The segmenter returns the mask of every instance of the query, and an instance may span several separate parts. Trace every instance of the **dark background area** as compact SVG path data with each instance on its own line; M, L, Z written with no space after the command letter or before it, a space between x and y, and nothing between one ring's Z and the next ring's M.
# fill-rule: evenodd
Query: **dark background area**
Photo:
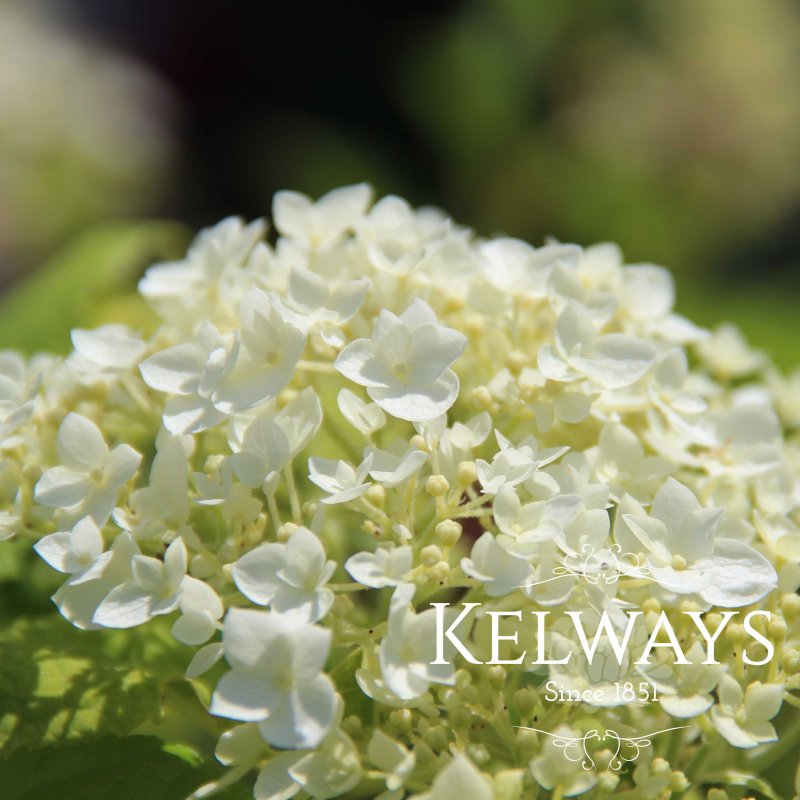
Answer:
M196 229L228 215L268 216L271 195L288 187L317 196L338 185L368 180L379 194L398 193L416 204L437 204L482 234L507 233L539 244L548 236L584 244L618 241L629 262L656 262L672 268L678 280L680 309L708 325L734 317L748 335L787 364L796 363L800 250L800 7L792 0L654 0L645 4L632 0L452 0L391 5L303 0L290 3L171 0L62 0L45 6L37 24L57 25L81 47L100 47L109 59L125 56L149 73L144 99L108 78L106 94L68 105L59 114L110 129L114 114L135 113L151 126L137 139L125 121L106 148L123 174L108 180L109 166L73 166L68 148L57 171L48 149L31 159L46 177L4 245L0 218L0 261L6 276L32 272L63 245L104 219L170 218ZM5 148L0 128L0 211L3 210L2 162L18 163L20 151ZM53 205L69 210L47 235L37 233ZM77 70L63 78L65 94L91 81ZM128 155L138 141L158 151L139 163ZM86 74L101 83L108 66L86 59ZM19 192L23 179L5 193L11 211ZM54 124L53 140L66 139ZM42 72L40 83L58 81ZM29 7L7 0L4 7Z

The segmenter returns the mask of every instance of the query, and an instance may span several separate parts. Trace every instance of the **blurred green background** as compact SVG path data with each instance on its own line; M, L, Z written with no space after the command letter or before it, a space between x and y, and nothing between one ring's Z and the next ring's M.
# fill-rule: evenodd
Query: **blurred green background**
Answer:
M118 279L130 286L146 261L181 250L186 234L178 225L129 223L163 218L193 229L229 214L264 215L273 191L289 187L317 195L337 185L368 179L379 193L398 192L417 204L437 204L482 234L502 232L540 243L547 236L587 244L609 239L619 243L629 261L666 264L678 275L679 309L710 326L729 317L786 367L800 360L797 265L800 261L800 5L794 0L487 0L408 2L387 13L379 4L301 0L291 3L172 0L64 0L49 4L0 0L0 265L7 293L0 334L6 344L54 347L71 323L124 312L103 302ZM54 258L63 278L51 277L51 293L60 300L41 330L22 308L39 294L14 288ZM67 287L76 283L91 290L71 297ZM75 264L78 277L67 281L64 264Z

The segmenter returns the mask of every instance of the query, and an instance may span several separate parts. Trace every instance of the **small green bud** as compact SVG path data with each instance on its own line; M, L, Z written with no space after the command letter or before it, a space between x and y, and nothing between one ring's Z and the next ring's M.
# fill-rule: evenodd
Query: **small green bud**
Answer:
M397 709L391 712L389 716L389 722L398 731L408 735L412 730L413 714L409 709L406 708L402 709Z
M370 503L379 508L383 508L386 494L383 486L376 483L371 485L364 495Z
M457 522L453 520L443 520L436 525L435 532L444 547L453 547L460 539L462 531L462 526Z
M506 670L500 665L493 665L488 668L487 675L490 683L494 689L501 690L505 684L507 676Z
M434 567L442 558L442 553L441 548L437 545L430 545L423 548L420 553L420 556L422 564L427 567Z
M431 475L426 482L426 491L432 496L437 498L442 497L449 491L450 487L448 482L444 475L438 474L436 475Z
M459 488L464 489L474 484L477 479L477 470L474 461L463 461L459 463L457 470L457 480Z
M610 793L614 791L619 783L620 777L618 773L606 770L598 774L598 786L603 792Z
M490 755L486 747L481 744L476 743L468 745L467 749L467 754L475 764L480 765L487 763L490 759Z
M436 752L442 752L447 749L449 742L449 736L445 728L440 725L429 729L423 737L425 742Z

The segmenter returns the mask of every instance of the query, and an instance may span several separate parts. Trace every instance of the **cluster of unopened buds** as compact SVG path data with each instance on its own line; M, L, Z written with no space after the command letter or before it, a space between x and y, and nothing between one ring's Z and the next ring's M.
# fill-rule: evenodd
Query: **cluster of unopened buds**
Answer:
M800 658L799 380L784 377L730 326L708 333L673 311L674 287L669 271L652 265L626 265L613 244L583 248L551 241L538 249L512 238L481 239L434 209L415 210L392 195L373 204L368 186L336 189L316 202L293 192L278 193L273 206L274 237L265 240L266 223L229 218L199 235L182 261L152 265L138 289L162 321L149 338L120 324L74 330L68 358L0 356L0 446L3 450L0 537L31 536L38 555L66 577L53 599L62 616L81 629L130 628L167 616L174 639L186 646L187 680L208 686L209 713L231 722L218 743L217 758L230 768L221 781L198 788L197 799L252 775L256 800L352 797L503 800L550 796L662 798L702 781L724 786L728 768L756 775L782 754L773 723L783 704L798 705ZM626 652L614 653L613 633L626 633Z

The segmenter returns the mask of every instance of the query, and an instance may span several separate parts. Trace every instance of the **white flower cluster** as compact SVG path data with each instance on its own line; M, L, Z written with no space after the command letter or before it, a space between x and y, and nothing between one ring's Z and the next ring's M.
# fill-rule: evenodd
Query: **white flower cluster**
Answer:
M224 781L197 790L200 798L254 770L256 800L336 797L360 786L361 796L450 800L456 792L482 800L530 797L536 784L560 797L627 786L626 797L664 797L685 787L686 753L702 763L708 748L751 748L777 738L772 722L800 670L800 381L784 378L730 328L709 334L675 313L671 274L653 265L625 265L616 247L549 244L537 249L513 238L481 239L435 210L417 210L391 195L374 204L367 185L335 190L316 202L287 191L274 198L275 243L264 240L266 225L230 218L199 234L184 260L151 266L138 288L163 321L149 339L118 325L75 331L69 358L0 356L0 446L3 451L0 536L33 535L38 555L68 577L53 598L63 616L80 628L128 628L168 615L175 639L193 649L186 677L213 683L209 713L236 722L220 739L217 758L231 768ZM692 722L669 747L676 763L643 754L635 771L620 772L599 754L597 771L586 771L525 725L568 737L601 726L642 734ZM570 611L621 628L632 610L639 611L634 639L669 623L687 658L664 646L645 667L630 658L560 661L561 647L579 650ZM438 617L431 601L482 605L436 658ZM658 689L658 700L645 705L618 701L610 687L634 677ZM549 702L540 688L549 677L568 689L607 687L577 705ZM531 643L532 626L490 613L511 609L549 616L547 637ZM727 610L769 610L753 622L759 641ZM549 656L550 668L518 662L525 647ZM774 643L774 659L763 659L763 639ZM706 664L709 643L719 662Z

